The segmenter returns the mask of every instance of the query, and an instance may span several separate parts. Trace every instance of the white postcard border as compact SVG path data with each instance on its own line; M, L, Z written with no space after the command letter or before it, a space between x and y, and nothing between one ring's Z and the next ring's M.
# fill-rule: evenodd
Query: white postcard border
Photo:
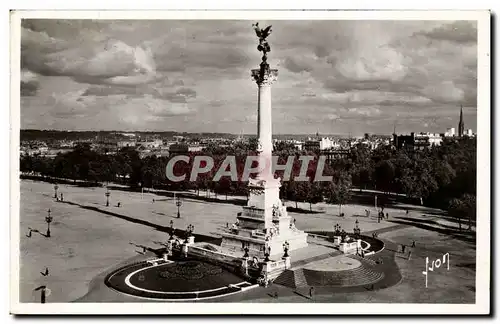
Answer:
M485 314L490 312L490 193L490 114L491 108L490 95L490 12L485 10L479 11L147 11L20 11L11 13L11 93L10 192L11 212L10 223L10 312L16 314L395 314ZM478 219L476 253L476 304L392 304L353 303L348 304L334 303L305 303L301 304L271 303L259 303L257 308L254 303L197 303L195 308L192 303L49 303L45 304L19 303L19 176L20 82L20 18L123 19L196 19L293 20L297 19L386 20L478 20L478 102L477 191Z

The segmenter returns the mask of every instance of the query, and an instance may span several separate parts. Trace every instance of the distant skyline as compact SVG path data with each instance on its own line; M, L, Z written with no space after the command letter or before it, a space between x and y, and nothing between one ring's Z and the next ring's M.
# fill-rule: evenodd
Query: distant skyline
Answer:
M151 20L134 21L46 20L23 20L21 34L21 129L146 131L207 132L256 134L257 100L257 85L251 80L250 69L259 67L260 55L256 48L257 40L250 21L206 20L181 21ZM360 136L365 133L391 134L396 123L396 133L423 132L443 132L450 127L457 129L461 105L463 105L465 129L472 128L476 132L477 106L477 27L475 22L458 21L260 21L261 26L272 24L273 32L268 40L272 48L268 62L279 71L278 81L272 87L273 121L273 134L332 134Z

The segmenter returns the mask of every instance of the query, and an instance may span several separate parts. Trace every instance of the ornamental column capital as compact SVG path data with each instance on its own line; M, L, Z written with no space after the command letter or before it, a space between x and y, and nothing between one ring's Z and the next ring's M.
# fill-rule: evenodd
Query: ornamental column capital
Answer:
M268 64L261 64L261 65L260 69L252 69L251 71L253 80L260 86L269 86L273 84L277 79L278 75L278 70L276 69L270 69Z

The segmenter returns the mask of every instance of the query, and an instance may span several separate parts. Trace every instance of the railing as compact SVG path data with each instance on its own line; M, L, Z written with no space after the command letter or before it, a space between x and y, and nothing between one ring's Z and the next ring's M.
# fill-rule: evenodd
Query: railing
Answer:
M197 254L210 257L220 261L227 262L229 263L239 259L238 257L231 256L226 254L209 250L203 248L196 246L198 247L191 247L188 252L188 253Z
M269 270L271 270L275 268L279 268L283 267L284 268L286 264L284 260L280 260L275 262L270 262L268 265Z
M248 207L243 207L244 211L242 215L240 216L256 218L259 219L264 219L264 210L261 210Z
M252 231L251 235L253 236L251 237L264 238L266 237L266 234L264 233L259 232L255 231Z

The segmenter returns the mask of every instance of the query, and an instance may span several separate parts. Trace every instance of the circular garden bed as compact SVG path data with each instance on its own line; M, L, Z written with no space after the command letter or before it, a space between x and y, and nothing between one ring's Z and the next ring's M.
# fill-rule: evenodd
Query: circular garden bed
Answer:
M104 279L107 286L119 292L135 296L154 299L175 300L185 300L200 299L219 296L240 291L242 286L247 284L244 279L214 264L196 260L181 260L183 261L170 262L156 265L152 265L147 262L142 262L128 265L118 269L111 273Z

